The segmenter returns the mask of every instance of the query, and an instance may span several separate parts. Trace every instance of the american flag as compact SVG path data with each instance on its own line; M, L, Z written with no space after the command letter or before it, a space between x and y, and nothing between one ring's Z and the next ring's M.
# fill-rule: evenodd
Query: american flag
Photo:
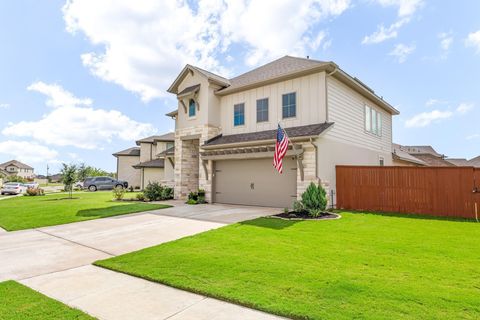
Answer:
M273 165L277 170L281 174L283 170L283 165L282 161L286 153L288 148L289 140L287 135L283 128L278 124L277 134L276 141L274 157L273 161Z

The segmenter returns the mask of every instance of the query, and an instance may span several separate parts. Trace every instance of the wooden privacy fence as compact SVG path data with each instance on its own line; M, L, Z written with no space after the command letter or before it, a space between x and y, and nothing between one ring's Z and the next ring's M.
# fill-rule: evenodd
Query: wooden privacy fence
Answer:
M472 167L397 167L351 166L336 166L337 208L355 210L391 212L453 217L476 218L476 214L480 216L480 170Z

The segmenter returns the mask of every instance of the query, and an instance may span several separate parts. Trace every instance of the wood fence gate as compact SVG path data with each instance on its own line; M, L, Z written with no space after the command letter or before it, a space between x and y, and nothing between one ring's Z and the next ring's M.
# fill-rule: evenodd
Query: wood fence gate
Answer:
M367 166L336 166L337 207L342 209L419 214L437 216L472 218L480 217L480 170L472 167L389 167Z

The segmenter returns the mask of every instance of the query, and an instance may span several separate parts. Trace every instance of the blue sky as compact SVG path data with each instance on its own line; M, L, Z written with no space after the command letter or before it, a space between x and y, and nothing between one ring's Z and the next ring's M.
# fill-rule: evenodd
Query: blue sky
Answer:
M146 135L171 131L175 124L163 114L175 109L175 100L165 91L185 63L190 63L230 77L287 54L334 61L350 74L359 78L401 111L401 115L394 118L394 141L403 144L432 145L440 152L452 157L471 158L480 154L480 19L480 1L388 0L311 0L299 2L291 0L250 2L218 0L182 1L57 1L0 1L0 162L15 158L33 165L38 173L44 173L47 162L54 172L61 162L82 162L114 171L116 163L111 153L134 145L134 140Z

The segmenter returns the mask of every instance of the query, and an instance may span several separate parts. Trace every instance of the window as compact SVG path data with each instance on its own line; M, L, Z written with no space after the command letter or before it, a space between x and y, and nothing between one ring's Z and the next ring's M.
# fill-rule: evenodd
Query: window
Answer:
M379 164L380 166L384 166L385 159L383 159L385 158L380 156L379 159Z
M242 104L238 104L234 105L234 126L238 126L246 124L245 123L245 112L244 103L240 103Z
M189 101L189 117L192 117L196 115L196 105L195 100L191 99Z
M257 100L257 122L264 122L268 121L268 98L263 98L265 99L261 99Z
M290 93L282 95L282 117L285 118L295 117L296 115L296 93L294 92L295 93Z
M382 136L382 118L381 113L374 109L368 106L365 106L365 129L368 133L369 132L378 136Z
M169 149L174 147L174 142L167 142L166 145L166 149Z

